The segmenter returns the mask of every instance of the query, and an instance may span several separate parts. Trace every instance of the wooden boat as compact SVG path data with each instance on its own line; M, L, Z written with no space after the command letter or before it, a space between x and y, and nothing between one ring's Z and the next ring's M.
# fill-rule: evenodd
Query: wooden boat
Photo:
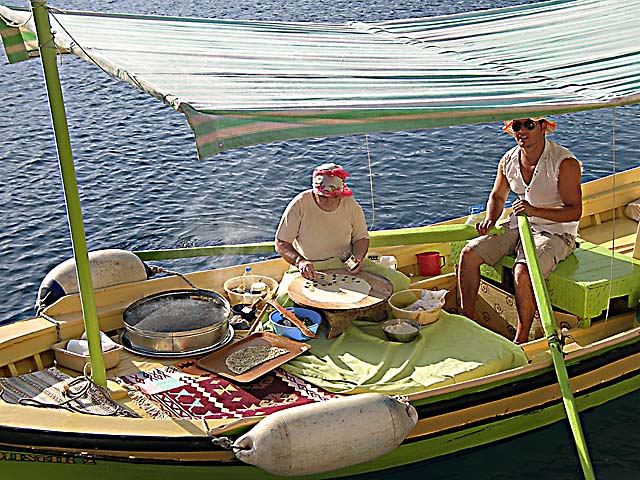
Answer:
M230 422L140 419L92 416L79 413L0 403L2 458L4 471L20 473L38 471L45 462L60 472L90 471L88 465L120 475L133 474L139 470L155 472L161 478L185 471L204 474L250 476L254 467L240 465L231 452L211 445L212 435L234 437L246 431L257 419ZM564 419L565 415L545 337L523 345L529 365L484 377L409 395L408 399L419 413L419 421L403 444L380 460L329 473L330 478L414 462L489 443ZM564 351L573 390L580 410L591 408L635 390L640 386L640 332L636 320L636 308L622 308L620 312L592 320L589 327L576 326L568 331ZM58 343L57 327L63 340L78 338L85 329L78 294L65 297L46 310L46 315L56 319L56 326L40 316L5 326L0 331L0 373L8 378L54 365L53 345ZM586 241L607 238L603 245L608 245L614 211L619 236L615 248L629 254L615 254L616 261L638 266L631 255L637 240L636 223L620 215L621 208L632 197L640 197L640 167L585 184L585 214L581 223L581 235ZM154 293L184 287L180 277L170 276L103 288L95 293L101 330L113 334L123 329L122 312L134 301ZM457 297L455 272L449 266L441 276L424 278L418 274L416 253L427 250L437 250L447 257L446 265L451 265L449 242L374 248L379 252L396 256L400 270L413 275L413 288L447 289ZM221 292L224 280L241 274L243 266L238 266L188 274L188 278L197 286ZM279 279L288 267L281 259L252 263L253 270L260 274ZM110 377L138 372L140 356L125 351L117 367L108 371ZM614 181L628 193L628 197L618 196L615 208L610 204L611 186ZM178 360L155 358L155 362L171 364ZM629 296L637 298L639 286ZM464 223L463 217L449 223Z
M549 300L557 311L555 336L559 338L568 381L559 380L553 368L558 366L551 340L534 331L532 340L522 346L526 364L409 393L403 397L417 411L417 422L398 446L379 457L354 462L332 471L315 470L301 471L319 478L332 478L380 470L436 457L487 444L553 423L634 391L640 387L640 330L636 317L640 291L640 245L637 222L624 217L623 209L640 196L640 167L584 184L579 250L548 278ZM67 476L105 478L132 476L162 478L202 475L238 478L264 478L266 472L240 461L238 453L230 444L270 419L256 416L234 420L216 420L88 415L72 411L0 402L0 458L3 473L31 478L43 473L52 478ZM181 276L168 276L91 289L87 259L82 257L83 241L74 244L81 293L65 296L33 318L0 327L0 376L11 379L55 366L55 345L88 334L95 382L99 383L101 356L94 339L100 330L116 338L123 328L123 313L132 303L154 294L184 288ZM394 255L399 270L412 277L412 288L449 290L444 310L455 312L458 304L455 260L468 233L464 217L433 226L372 233L372 247L382 255ZM508 276L501 267L485 271L485 295L505 298L493 309L488 301L484 326L507 336L516 319L509 310ZM224 281L242 274L245 264L231 267L190 273L185 277L196 287L224 294ZM138 373L145 362L174 366L177 360L171 356L149 357L125 350L116 366L102 373L112 378ZM193 251L137 252L141 259L148 260L205 253L270 251L271 243L218 247ZM446 258L444 272L436 277L421 277L415 254L426 251L437 251ZM589 102L580 106L564 103L545 108L540 103L502 111L504 118L533 111L554 113L616 104L610 101L595 105ZM289 266L280 259L273 259L249 264L255 273L280 280ZM131 400L111 384L110 397L129 409ZM310 451L308 457L320 457L326 469L336 465L333 458ZM588 455L576 440L586 478L592 478L583 457ZM618 104L638 102L639 93L619 99ZM575 400L575 411L567 403L566 386ZM334 431L329 442L344 450ZM640 15L638 4L631 1L633 14ZM34 16L47 16L36 4ZM69 212L72 229L77 212ZM366 416L359 426L373 423ZM319 439L316 448L329 448ZM426 126L415 119L417 128ZM408 125L399 121L398 129Z

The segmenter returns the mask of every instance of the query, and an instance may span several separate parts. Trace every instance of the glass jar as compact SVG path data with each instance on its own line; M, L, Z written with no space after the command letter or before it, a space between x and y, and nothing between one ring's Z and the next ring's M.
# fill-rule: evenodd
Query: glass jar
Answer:
M355 257L352 252L348 250L343 253L340 259L344 263L348 270L353 270L357 267L358 263L357 259Z

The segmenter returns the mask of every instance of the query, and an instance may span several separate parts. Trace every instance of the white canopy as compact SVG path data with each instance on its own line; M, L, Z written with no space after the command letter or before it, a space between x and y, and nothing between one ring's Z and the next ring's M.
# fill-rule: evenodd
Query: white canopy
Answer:
M640 102L640 0L555 0L547 2L439 17L369 23L332 24L259 22L51 11L51 21L58 46L96 64L115 77L128 82L186 114L194 133L200 157L242 146L296 138L317 137L381 131L411 130L624 105ZM26 22L30 13L0 7L0 27L9 59L16 62L34 50L32 21L18 28L9 25Z

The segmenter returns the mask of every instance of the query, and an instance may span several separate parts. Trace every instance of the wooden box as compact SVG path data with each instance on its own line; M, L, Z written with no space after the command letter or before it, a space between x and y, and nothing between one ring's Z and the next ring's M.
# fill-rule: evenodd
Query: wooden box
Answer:
M518 318L514 295L507 292L483 280L482 279L479 291L478 300L476 304L476 320L482 325L504 336L509 339L513 339L515 336ZM556 322L559 328L567 328L569 329L577 327L579 323L577 316L566 313L554 311ZM544 337L544 331L537 311L529 335L529 340L532 340Z

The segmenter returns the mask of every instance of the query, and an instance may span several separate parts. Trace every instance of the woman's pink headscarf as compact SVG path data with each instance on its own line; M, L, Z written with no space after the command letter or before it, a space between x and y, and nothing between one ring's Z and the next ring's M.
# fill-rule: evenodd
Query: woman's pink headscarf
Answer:
M346 178L351 176L340 166L333 163L328 163L319 166L313 170L312 181L313 192L324 197L351 196L354 194L346 184Z

